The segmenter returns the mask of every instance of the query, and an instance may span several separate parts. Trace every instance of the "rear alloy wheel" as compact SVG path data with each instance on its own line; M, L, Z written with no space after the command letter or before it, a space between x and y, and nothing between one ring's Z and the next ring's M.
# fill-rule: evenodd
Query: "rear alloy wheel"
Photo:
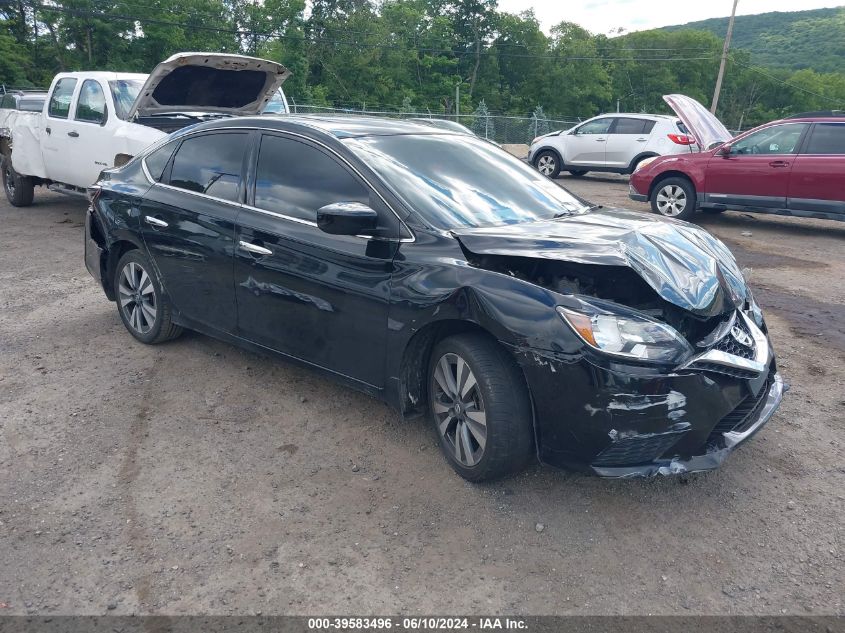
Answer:
M451 337L440 342L433 350L429 372L429 394L431 415L443 452L454 469L463 477L471 481L481 481L497 478L519 470L526 464L532 453L533 437L530 402L523 376L513 361L497 343L482 335L471 334Z
M17 207L26 207L32 204L34 197L34 185L31 178L17 174L12 167L11 162L11 157L5 156L3 162L2 178L5 194L10 204Z
M654 188L651 198L651 207L654 212L667 217L684 220L690 220L694 214L696 205L696 195L692 184L684 178L673 177L663 180Z
M154 344L175 338L181 334L182 329L171 322L171 309L151 272L152 268L146 257L137 250L131 250L122 257L117 266L114 284L114 290L121 318L128 331L138 340L147 344Z
M542 174L551 178L557 178L560 173L561 167L559 159L556 153L550 150L543 150L536 156L534 163L537 170Z

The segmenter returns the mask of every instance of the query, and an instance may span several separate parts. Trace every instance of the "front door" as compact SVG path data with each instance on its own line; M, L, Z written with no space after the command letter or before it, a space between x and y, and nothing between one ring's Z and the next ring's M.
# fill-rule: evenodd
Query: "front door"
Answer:
M383 213L368 186L331 152L307 142L275 134L265 134L261 138L250 205L239 215L234 277L238 314L238 334L245 339L376 387L382 387L391 273L398 242L355 236L329 235L316 226L316 209L333 202L362 202Z
M169 143L146 158L146 164L153 178L159 180L144 197L139 210L141 231L149 253L158 270L169 298L181 315L200 325L231 333L235 332L236 316L232 274L236 216L242 207L244 162L250 134L245 132L217 132L185 137L171 158L172 148Z
M73 130L78 136L73 137L73 144L78 148L85 148L85 152L79 151L75 154L79 159L76 163L76 171L74 179L68 183L78 186L87 186L96 182L102 170L114 167L115 137L117 118L113 112L108 112L106 97L102 86L97 80L87 79L81 85L74 109Z
M566 137L565 148L566 148L564 161L566 165L581 166L603 166L605 162L605 152L609 129L613 121L609 116L587 122L577 128Z
M841 215L845 219L845 123L831 122L820 123L815 124L800 154L796 156L790 179L788 195L788 208L793 211L809 214L816 212Z
M785 123L764 128L731 144L729 154L716 153L709 161L706 173L705 191L707 195L706 203L711 203L763 209L785 209L789 179L800 143L809 125L805 123Z

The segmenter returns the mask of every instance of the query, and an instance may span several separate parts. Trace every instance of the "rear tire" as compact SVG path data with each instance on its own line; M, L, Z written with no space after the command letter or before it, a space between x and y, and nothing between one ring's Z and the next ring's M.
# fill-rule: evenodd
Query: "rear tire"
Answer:
M121 319L129 333L138 340L146 344L158 344L178 337L182 332L182 328L172 323L172 306L164 294L154 274L152 264L138 249L129 251L123 255L117 264L113 281L114 294Z
M4 190L9 203L16 207L25 207L29 206L33 203L34 195L34 183L31 177L23 176L19 174L12 168L10 156L5 156L3 162L2 178Z
M537 154L534 160L534 166L540 173L553 179L559 176L561 169L561 163L560 158L557 153L551 150L543 150Z
M568 170L569 174L573 177L577 177L576 178L584 176L587 172L586 170Z
M693 185L688 179L681 177L671 177L659 182L653 189L650 200L653 212L663 216L681 220L690 220L694 215L696 208L696 193Z
M428 392L430 416L445 456L455 471L468 481L477 482L499 478L523 469L533 453L533 435L532 412L528 390L521 372L515 362L499 344L482 334L461 334L444 339L435 346L430 359Z

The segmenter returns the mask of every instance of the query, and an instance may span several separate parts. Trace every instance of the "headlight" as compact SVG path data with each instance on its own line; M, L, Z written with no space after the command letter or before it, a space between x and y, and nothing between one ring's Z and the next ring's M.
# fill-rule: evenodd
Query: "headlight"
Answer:
M764 325L764 318L761 309L749 291L749 308L753 319L757 326L762 328Z
M691 354L693 350L689 343L672 327L618 305L596 300L582 301L582 309L577 311L560 306L556 309L564 320L585 343L594 349L606 354L639 361L666 363L679 363Z
M634 172L638 171L648 165L654 161L659 157L653 156L645 158L638 162L634 170Z

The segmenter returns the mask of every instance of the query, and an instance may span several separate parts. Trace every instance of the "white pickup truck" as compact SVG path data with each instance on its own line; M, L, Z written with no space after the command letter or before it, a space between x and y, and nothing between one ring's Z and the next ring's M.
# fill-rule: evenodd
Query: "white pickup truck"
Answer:
M84 195L87 187L96 181L102 170L123 164L138 152L167 134L192 124L216 117L260 114L274 100L285 101L280 86L291 73L282 65L268 60L237 55L205 53L180 53L162 62L149 75L105 72L72 72L59 74L53 80L42 112L6 111L0 124L0 156L4 189L9 202L16 206L29 206L33 200L35 186L43 185L55 191Z

